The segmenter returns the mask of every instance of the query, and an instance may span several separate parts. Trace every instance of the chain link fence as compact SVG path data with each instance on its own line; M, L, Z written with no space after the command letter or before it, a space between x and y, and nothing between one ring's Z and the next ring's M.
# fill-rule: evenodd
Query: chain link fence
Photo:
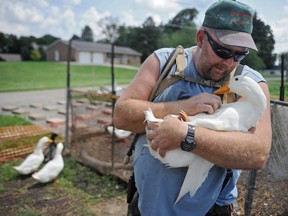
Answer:
M273 137L272 146L269 158L265 168L259 171L244 171L238 183L238 187L240 191L238 202L242 204L240 208L241 215L270 216L284 216L288 215L288 138L288 123L287 125L288 117L288 103L282 103L278 104L277 102L271 102L271 109L272 127Z
M71 91L71 115L72 122L71 127L71 152L81 161L103 173L111 173L127 181L131 172L131 166L124 167L122 161L129 148L129 145L133 137L133 134L126 138L120 139L111 135L106 128L112 124L112 95L101 95L89 92ZM273 135L273 142L269 160L265 168L260 171L243 171L239 180L238 185L239 192L238 207L235 213L236 215L275 216L281 216L288 215L288 133L287 135L288 108L287 104L277 104L271 101L271 111Z

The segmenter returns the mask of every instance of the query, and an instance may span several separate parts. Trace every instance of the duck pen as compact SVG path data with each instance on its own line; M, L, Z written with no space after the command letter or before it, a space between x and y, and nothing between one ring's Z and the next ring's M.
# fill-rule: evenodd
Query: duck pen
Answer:
M113 94L101 94L91 91L87 91L71 90L70 93L71 97L71 101L70 105L71 109L70 138L70 154L76 157L80 161L88 165L103 174L112 174L127 182L131 172L131 165L125 166L123 164L123 160L129 148L130 143L133 137L132 133L120 138L115 135L115 128L113 132L112 116L113 112L113 100L117 100L118 96Z
M125 181L128 181L132 169L132 165L124 166L123 161L133 137L133 134L124 138L119 138L108 132L107 127L112 125L113 97L116 101L118 97L111 94L99 94L95 92L71 90L71 119L70 130L71 134L70 151L78 160L104 174L111 174L116 176ZM273 135L272 147L268 161L264 169L257 171L242 171L237 187L239 192L239 196L236 204L235 215L253 215L258 216L273 215L288 215L288 209L287 205L288 201L288 136L287 132L288 110L288 103L280 101L276 101L270 100Z
M254 170L250 171L242 171L242 173L237 186L239 191L238 206L238 215L243 215L248 216L253 215L257 216L274 215L280 216L288 215L288 165L288 133L287 135L288 127L287 123L288 119L288 102L270 100L272 127L272 147L268 161L264 169L257 171Z

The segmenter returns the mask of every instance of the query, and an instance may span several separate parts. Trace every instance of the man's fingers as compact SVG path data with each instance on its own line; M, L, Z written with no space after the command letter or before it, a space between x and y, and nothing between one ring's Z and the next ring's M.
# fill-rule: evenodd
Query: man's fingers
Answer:
M158 152L159 154L162 158L165 157L166 153L166 151L164 151L161 149L160 148Z

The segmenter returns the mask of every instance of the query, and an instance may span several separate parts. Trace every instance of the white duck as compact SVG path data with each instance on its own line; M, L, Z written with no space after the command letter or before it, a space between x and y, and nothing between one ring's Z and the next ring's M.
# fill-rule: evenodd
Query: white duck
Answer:
M57 177L63 169L64 167L64 163L62 155L62 151L64 147L62 142L61 144L61 142L57 144L56 151L53 159L48 162L42 169L32 175L33 178L42 183L46 183L56 179Z
M131 131L127 131L125 130L119 129L115 127L115 136L120 139L122 139L126 138L131 135L132 132ZM106 128L110 135L111 134L112 136L113 132L113 126L107 126Z
M229 87L227 86L222 87L214 92L217 94L227 93L229 89L233 92L241 96L242 98L236 102L222 105L222 107L217 110L212 114L201 113L194 116L189 116L189 122L186 124L198 125L215 130L226 131L240 131L247 132L250 128L255 127L258 121L265 111L266 105L266 98L260 86L252 79L246 76L237 75L230 80ZM169 167L180 167L189 166L183 183L181 189L175 202L175 204L189 191L191 198L203 183L214 164L209 161L190 152L186 152L179 149L172 150L167 152L164 158L161 157L158 152L153 150L149 143L148 145L151 155ZM156 119L153 114L151 108L145 111L146 121L151 122L160 122L164 120L160 119Z
M46 137L42 137L38 142L35 149L34 149L33 153L32 153L26 157L24 161L18 166L14 166L13 168L19 173L25 175L29 174L37 170L39 166L40 166L44 159L44 155L43 150L45 144L48 143L52 142L52 140L45 136Z

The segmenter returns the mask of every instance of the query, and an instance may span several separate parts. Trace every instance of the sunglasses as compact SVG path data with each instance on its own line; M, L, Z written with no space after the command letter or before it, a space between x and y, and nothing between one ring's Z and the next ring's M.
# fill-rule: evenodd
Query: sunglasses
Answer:
M208 41L211 47L217 56L224 59L228 59L233 57L233 60L236 62L238 62L245 58L249 53L249 49L245 49L247 50L244 52L234 52L225 48L217 43L211 36L208 32L204 30L204 31L207 36Z

